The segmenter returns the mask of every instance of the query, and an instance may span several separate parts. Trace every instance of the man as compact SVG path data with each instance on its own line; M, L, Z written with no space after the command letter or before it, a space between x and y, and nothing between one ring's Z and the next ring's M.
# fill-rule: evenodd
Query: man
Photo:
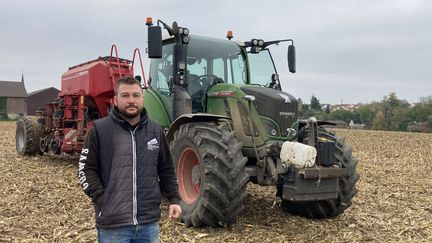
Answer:
M84 192L91 198L94 203L99 242L158 242L159 236L160 207L162 192L170 202L168 214L170 219L178 219L181 213L180 201L175 173L172 160L166 138L160 126L156 123L148 119L144 105L143 93L139 81L131 77L125 77L118 80L115 88L114 107L108 116L95 122L94 126L89 132L82 150L79 165L79 179Z

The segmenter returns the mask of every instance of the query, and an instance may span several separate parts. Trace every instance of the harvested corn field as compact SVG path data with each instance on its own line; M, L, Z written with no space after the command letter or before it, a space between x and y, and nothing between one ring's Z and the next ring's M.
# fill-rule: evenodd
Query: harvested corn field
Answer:
M286 241L305 242L351 242L366 241L387 242L392 241L407 242L432 242L432 134L350 130L337 130L337 134L345 136L352 147L354 156L360 161L357 167L360 177L357 187L359 191L350 208L336 218L324 220L313 220L296 217L283 212L275 195L276 191L273 187L259 187L250 183L248 188L249 196L245 203L245 210L236 223L229 228L205 228L199 229L187 228L179 222L167 222L165 203L161 223L161 242L282 242ZM56 157L20 157L15 152L15 122L0 122L0 242L20 241L65 242L95 242L96 238L91 201L85 196L78 184L76 173L76 165L74 160Z

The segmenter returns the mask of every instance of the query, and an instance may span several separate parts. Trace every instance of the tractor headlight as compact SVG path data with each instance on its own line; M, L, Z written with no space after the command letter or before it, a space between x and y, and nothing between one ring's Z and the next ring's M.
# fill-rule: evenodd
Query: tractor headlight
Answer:
M277 137L280 136L279 128L277 124L274 122L270 120L264 119L262 119L263 123L263 125L268 135L271 136Z

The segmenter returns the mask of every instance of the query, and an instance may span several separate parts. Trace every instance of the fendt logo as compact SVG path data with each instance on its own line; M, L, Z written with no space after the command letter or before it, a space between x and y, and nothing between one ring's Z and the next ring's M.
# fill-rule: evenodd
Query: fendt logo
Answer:
M295 116L295 113L293 112L285 112L281 111L280 113L279 111L280 116L282 116L287 117L285 118L291 117L291 118Z

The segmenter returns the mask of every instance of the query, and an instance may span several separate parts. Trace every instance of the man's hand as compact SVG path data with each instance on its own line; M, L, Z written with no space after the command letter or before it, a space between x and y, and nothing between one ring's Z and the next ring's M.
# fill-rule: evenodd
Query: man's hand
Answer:
M180 216L182 212L182 210L180 206L180 205L175 204L171 204L170 206L169 204L169 209L168 216L170 220L174 219L178 219Z

